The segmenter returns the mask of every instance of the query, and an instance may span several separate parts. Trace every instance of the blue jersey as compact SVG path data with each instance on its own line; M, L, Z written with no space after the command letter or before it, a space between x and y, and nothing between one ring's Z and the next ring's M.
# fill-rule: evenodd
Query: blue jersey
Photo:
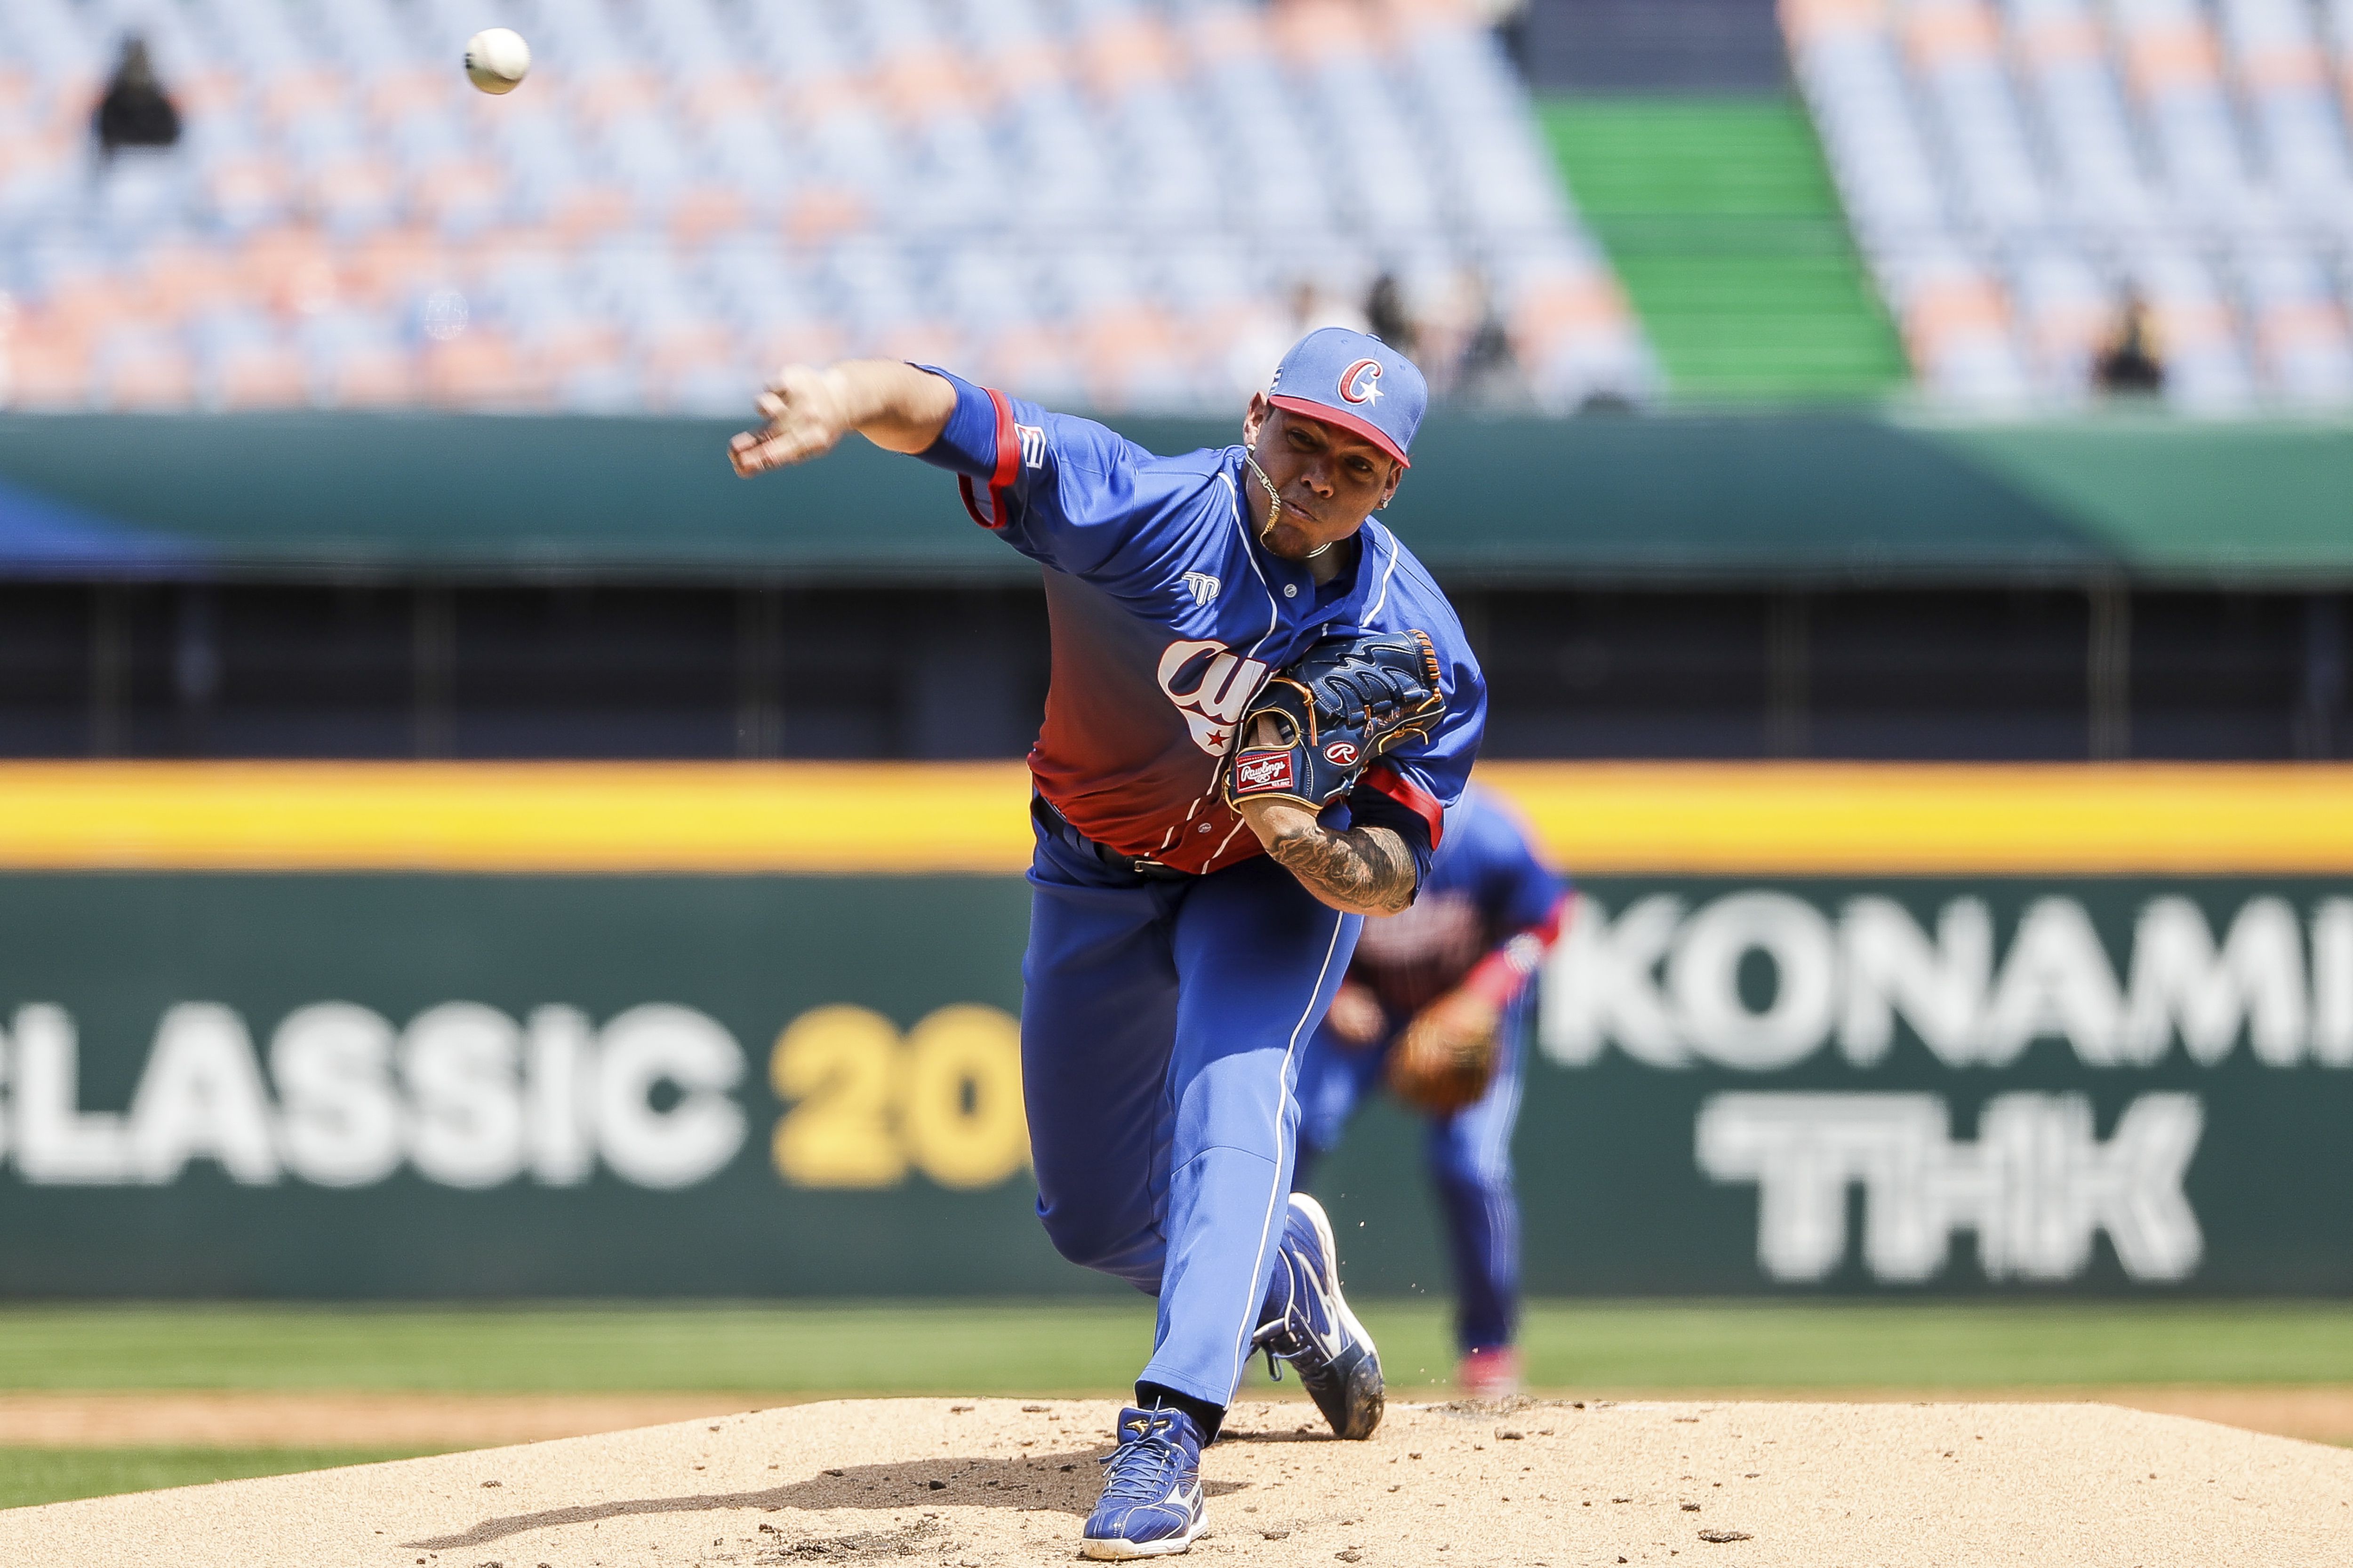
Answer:
M1493 793L1472 787L1451 814L1447 843L1439 850L1415 905L1395 916L1365 921L1349 976L1371 988L1395 1020L1409 1016L1460 984L1487 955L1527 932L1547 944L1555 934L1566 889L1564 880L1538 858L1522 825Z
M1051 626L1051 677L1044 722L1029 761L1039 792L1081 833L1117 851L1193 873L1214 871L1262 852L1254 834L1223 802L1219 775L1246 706L1265 681L1325 636L1421 630L1440 659L1444 716L1427 740L1409 741L1366 773L1348 803L1361 819L1399 823L1421 860L1443 840L1445 812L1462 793L1485 721L1485 684L1451 605L1392 531L1368 520L1353 564L1322 585L1304 564L1272 555L1254 538L1242 492L1246 471L1240 446L1159 458L1093 421L1052 413L951 376L958 405L927 460L956 471L973 520L1042 565Z

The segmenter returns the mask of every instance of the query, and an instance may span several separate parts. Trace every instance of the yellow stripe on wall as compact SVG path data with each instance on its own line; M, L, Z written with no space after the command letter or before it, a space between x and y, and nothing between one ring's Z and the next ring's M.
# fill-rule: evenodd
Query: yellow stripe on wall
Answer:
M1017 872L1029 864L1028 771L1019 763L935 765L758 764L122 763L0 765L0 867L499 871L880 872L959 871Z
M0 763L0 868L543 872L1017 873L1028 864L1027 773L1019 763L871 764ZM1582 873L1862 874L2353 873L2353 766L1975 766L1494 763L1479 775L1514 801L1560 864Z
M1560 864L1579 872L1862 874L2353 873L2353 767L2327 765L2232 766L2177 765L1546 764L1498 763L1482 767L1478 776L1514 800Z

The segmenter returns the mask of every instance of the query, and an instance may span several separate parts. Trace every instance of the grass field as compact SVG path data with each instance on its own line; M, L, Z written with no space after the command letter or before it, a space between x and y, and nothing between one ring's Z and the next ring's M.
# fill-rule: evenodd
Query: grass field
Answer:
M0 1406L10 1394L155 1390L587 1394L678 1391L773 1399L828 1394L1116 1394L1147 1350L1152 1316L1142 1301L964 1305L893 1302L810 1306L439 1308L118 1307L0 1309ZM2353 1309L2337 1305L1955 1305L1535 1302L1523 1335L1532 1388L1566 1391L1913 1390L1944 1392L2162 1384L2244 1388L2353 1384ZM356 1462L427 1450L0 1447L0 1506ZM1375 1301L1362 1306L1399 1397L1444 1394L1453 1363L1443 1310L1427 1302Z
M40 1448L0 1449L0 1509L253 1477L289 1473L416 1456L417 1449L229 1449L157 1447L121 1448Z
M0 1389L299 1389L536 1392L677 1390L762 1394L1107 1394L1125 1385L1149 1348L1151 1310L1143 1303L875 1304L795 1307L450 1309L180 1307L0 1309ZM2353 1307L2336 1305L1838 1305L1535 1302L1527 1309L1523 1336L1530 1385L1541 1388L1716 1389L1891 1386L1944 1389L2137 1383L2260 1384L2353 1382ZM1443 1309L1425 1302L1373 1301L1359 1308L1399 1389L1451 1379L1453 1363Z

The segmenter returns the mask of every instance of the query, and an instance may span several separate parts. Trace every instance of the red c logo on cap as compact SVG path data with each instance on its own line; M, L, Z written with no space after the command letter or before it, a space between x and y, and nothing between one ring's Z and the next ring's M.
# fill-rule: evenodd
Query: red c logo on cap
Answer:
M1377 384L1383 372L1377 360L1367 358L1352 363L1343 373L1338 383L1338 395L1349 404L1364 404L1376 402L1381 394Z

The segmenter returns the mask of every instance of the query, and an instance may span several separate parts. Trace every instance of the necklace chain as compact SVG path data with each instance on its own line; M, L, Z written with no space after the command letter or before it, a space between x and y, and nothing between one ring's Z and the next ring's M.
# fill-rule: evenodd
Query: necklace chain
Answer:
M1256 462L1254 454L1245 448L1245 461L1266 492L1269 502L1269 516L1259 535L1260 543L1271 549L1269 542L1283 504L1277 488ZM1313 559L1325 553L1335 542L1328 541L1307 553L1304 559Z

